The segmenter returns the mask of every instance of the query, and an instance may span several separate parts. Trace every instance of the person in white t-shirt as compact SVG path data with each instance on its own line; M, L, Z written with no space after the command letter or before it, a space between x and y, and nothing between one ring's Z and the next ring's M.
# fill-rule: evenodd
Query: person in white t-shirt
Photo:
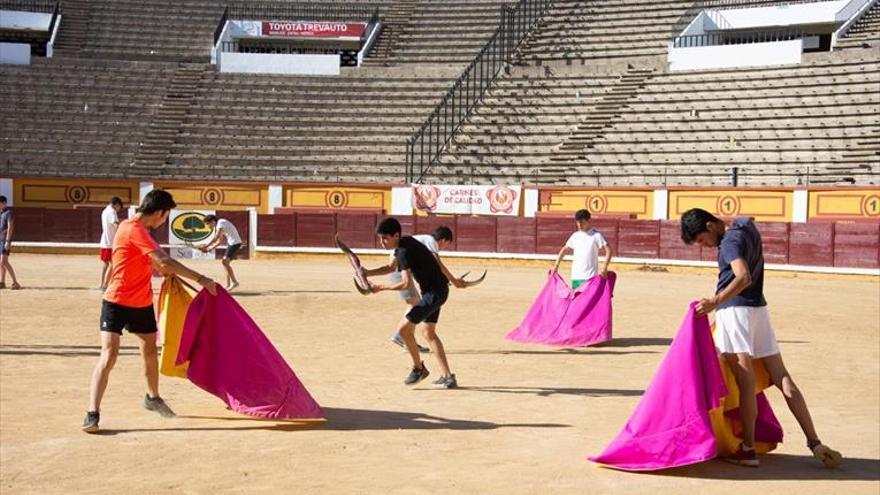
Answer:
M226 249L225 254L222 260L222 264L226 272L227 278L226 290L231 291L240 285L232 268L231 263L236 257L242 246L242 240L235 226L229 220L212 215L207 215L204 219L205 224L214 229L213 235L205 245L199 247L200 251L207 252L219 246L221 242L226 241Z
M454 239L452 230L446 226L439 226L433 234L412 235L412 237L425 246L434 256L437 260L444 274L450 281L454 285L458 287L463 285L459 279L453 276L441 261L439 253L441 249L445 249L449 247ZM413 283L409 287L399 291L401 299L408 305L408 309L419 302L421 298L421 296ZM405 345L399 332L394 334L391 340L393 343L405 349ZM399 283L402 279L400 272L391 272L390 276L392 283ZM422 353L426 353L430 352L430 348L417 344L418 349ZM395 257L392 253L391 258Z
M560 251L551 272L556 273L564 256L572 253L572 261L571 283L572 289L577 289L581 284L597 275L605 277L613 254L613 250L601 233L591 227L591 216L588 210L582 209L575 212L575 218L578 230L571 235ZM598 270L599 263L598 261L599 251L604 249L605 260L602 269Z
M111 265L113 241L120 221L119 214L124 208L122 201L119 197L114 196L103 210L101 216L102 233L99 246L99 257L102 262L102 268L100 282L100 289L105 290L109 282L109 277L111 273Z

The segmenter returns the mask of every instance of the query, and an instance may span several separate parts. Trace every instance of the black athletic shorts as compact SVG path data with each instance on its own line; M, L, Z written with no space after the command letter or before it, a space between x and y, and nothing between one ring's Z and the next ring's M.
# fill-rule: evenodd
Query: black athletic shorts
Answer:
M224 258L229 259L235 259L236 255L240 250L243 244L239 243L240 244L236 244L228 246L225 251Z
M443 288L428 290L423 292L421 299L417 304L412 307L405 317L410 322L415 324L422 323L432 323L437 324L442 306L446 301L449 293L449 288L443 287Z
M131 333L142 334L157 333L157 324L153 306L138 308L124 306L104 300L102 304L100 330L115 333L121 335L123 328L127 330Z

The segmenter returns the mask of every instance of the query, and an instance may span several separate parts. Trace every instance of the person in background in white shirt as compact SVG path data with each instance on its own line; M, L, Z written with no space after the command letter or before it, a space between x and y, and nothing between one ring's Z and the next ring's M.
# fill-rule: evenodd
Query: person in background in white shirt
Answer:
M575 212L575 218L578 230L571 235L560 251L551 272L556 273L564 256L568 254L573 254L571 281L572 289L576 289L586 281L597 275L605 277L613 254L612 249L601 233L591 227L591 216L588 210L582 209ZM604 249L605 260L601 271L597 271L599 253L600 249Z
M102 233L99 246L99 256L102 263L102 268L100 282L100 290L105 290L109 282L109 278L112 271L111 261L113 241L120 221L119 214L124 208L122 200L118 197L114 196L103 210L101 216Z
M200 251L207 252L219 246L221 242L226 241L226 249L222 264L226 272L227 280L226 290L231 291L240 285L232 268L231 263L236 257L242 246L242 240L235 226L227 219L219 218L215 215L207 215L204 219L205 224L214 229L214 234L205 245L199 247Z
M412 235L412 237L425 246L434 256L437 260L445 276L449 279L451 283L457 287L463 286L460 280L452 275L442 262L439 253L441 249L445 249L450 246L454 239L452 230L446 226L439 226L433 234ZM409 287L399 291L401 299L408 305L408 309L419 302L421 297L418 291L412 283ZM391 339L393 343L405 349L405 345L398 331ZM399 283L402 279L400 272L393 272L390 275L392 283ZM418 350L422 353L426 353L430 352L430 348L417 344Z

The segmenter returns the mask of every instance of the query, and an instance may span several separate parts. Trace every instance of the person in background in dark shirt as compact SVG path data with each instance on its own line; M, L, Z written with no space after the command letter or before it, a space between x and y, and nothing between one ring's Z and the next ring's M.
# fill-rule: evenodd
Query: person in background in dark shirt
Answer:
M421 295L420 300L412 306L400 323L398 330L412 359L413 367L411 372L403 382L407 385L414 385L428 376L429 372L421 360L414 336L416 325L422 325L425 339L437 359L443 375L434 383L443 388L457 388L456 376L451 372L442 342L435 332L442 305L447 301L450 281L459 288L464 286L460 279L451 276L435 255L422 243L410 236L401 236L401 225L395 218L387 218L378 225L376 232L382 246L387 249L394 249L394 255L387 265L374 269L364 271L368 277L388 274L395 271L400 272L401 281L387 285L377 284L372 285L373 292L386 290L397 291L409 287L413 277L418 284Z
M713 336L716 348L732 371L740 391L740 410L743 432L743 441L736 452L726 460L745 466L758 467L759 463L754 448L757 403L755 393L756 380L752 360L762 360L774 385L782 391L788 406L805 434L808 447L815 457L829 467L836 467L842 460L841 454L824 445L819 439L804 398L785 367L770 320L766 301L763 294L764 264L761 236L751 218L737 218L728 224L703 209L695 208L683 213L681 220L681 238L686 243L708 248L718 247L719 276L715 296L702 298L696 308L698 314L707 314L715 310L715 331Z

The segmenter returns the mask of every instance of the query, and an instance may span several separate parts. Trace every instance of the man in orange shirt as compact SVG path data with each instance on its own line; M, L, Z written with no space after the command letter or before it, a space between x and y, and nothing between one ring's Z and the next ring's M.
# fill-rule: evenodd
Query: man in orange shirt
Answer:
M123 327L138 337L140 350L144 363L147 392L144 401L144 408L160 413L163 417L173 417L174 413L165 403L158 393L158 355L156 343L157 324L153 306L153 295L151 281L153 266L166 275L175 274L195 281L209 291L212 295L216 295L216 282L186 267L166 254L150 235L148 229L157 229L166 222L171 211L176 205L171 194L162 190L153 190L145 196L137 214L120 224L113 240L112 257L112 270L109 283L103 297L100 328L101 354L91 378L89 407L82 427L83 431L91 433L99 431L100 404L108 383L109 375L117 359Z

